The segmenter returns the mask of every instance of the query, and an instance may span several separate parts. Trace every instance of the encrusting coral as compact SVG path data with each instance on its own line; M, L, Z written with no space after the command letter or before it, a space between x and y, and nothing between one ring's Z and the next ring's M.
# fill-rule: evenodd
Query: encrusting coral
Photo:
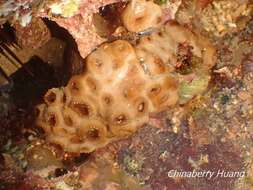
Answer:
M124 24L124 25L129 31L136 32L140 32L148 28L152 27L156 27L161 24L162 18L162 8L158 5L152 1L140 0L132 0L127 6L123 12L122 15L122 20Z
M127 137L132 134L140 127L149 120L149 114L159 112L167 109L180 103L180 96L179 91L181 83L190 83L199 77L199 72L209 76L209 71L215 63L215 50L212 46L209 41L200 36L195 34L183 27L173 24L168 24L157 32L145 37L141 38L135 46L124 40L118 40L110 43L106 43L102 45L88 56L86 60L86 71L79 75L73 76L65 88L54 88L48 91L44 98L45 103L38 106L38 115L37 124L44 129L48 141L54 143L61 145L66 151L73 152L90 152L113 141ZM206 78L208 83L210 77ZM197 92L202 93L204 89ZM188 71L189 67L193 70Z

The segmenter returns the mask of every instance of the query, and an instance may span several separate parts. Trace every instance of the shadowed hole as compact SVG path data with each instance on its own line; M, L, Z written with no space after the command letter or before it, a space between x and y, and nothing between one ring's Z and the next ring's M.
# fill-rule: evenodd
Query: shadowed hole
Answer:
M76 144L83 143L84 139L80 137L77 135L73 137L69 140L73 143L78 143Z
M69 116L65 116L64 119L64 123L65 121L66 125L71 126L73 126L74 123L71 117Z
M77 82L73 81L72 81L70 85L71 89L71 90L76 92L80 90L80 88Z
M56 124L57 120L55 115L53 114L51 114L48 119L48 124L53 127L57 125Z
M151 41L152 40L150 36L148 36L147 39L147 41Z
M53 103L55 102L56 98L56 94L53 92L49 92L46 96L45 98L47 102L52 104Z
M123 114L122 114L118 116L113 120L117 123L115 124L122 124L126 122L127 120L126 116Z
M163 33L159 31L158 34L158 36L163 37Z
M143 112L145 109L145 104L146 103L142 102L138 105L138 112Z
M35 111L35 117L39 117L40 113L40 109L38 108L36 108Z
M110 104L111 100L109 97L105 97L104 100L106 104Z
M144 19L144 17L137 17L135 20L135 22L142 22Z
M98 139L99 137L99 130L95 128L93 128L89 130L87 134L89 139L94 140Z
M156 86L151 88L150 92L152 95L156 95L157 94L161 91L161 87L158 85Z
M106 95L103 97L103 101L106 105L110 105L112 102L112 97L110 95Z
M158 17L156 22L157 22L158 25L162 20L162 18L160 17Z
M97 89L96 81L89 77L88 79L87 77L87 83L88 85L91 89L92 90L96 91Z
M90 114L90 108L87 104L79 103L76 103L72 104L72 109L80 115L83 116L89 116Z
M103 63L100 59L96 59L95 61L95 65L96 67L100 67L104 64Z
M157 55L154 60L154 62L156 65L157 66L164 72L165 71L165 67L164 63L161 58L160 59Z
M66 94L63 94L62 101L64 103L66 103L67 99Z
M162 103L166 102L169 98L169 96L167 95L163 95L165 96L161 97L160 102Z

